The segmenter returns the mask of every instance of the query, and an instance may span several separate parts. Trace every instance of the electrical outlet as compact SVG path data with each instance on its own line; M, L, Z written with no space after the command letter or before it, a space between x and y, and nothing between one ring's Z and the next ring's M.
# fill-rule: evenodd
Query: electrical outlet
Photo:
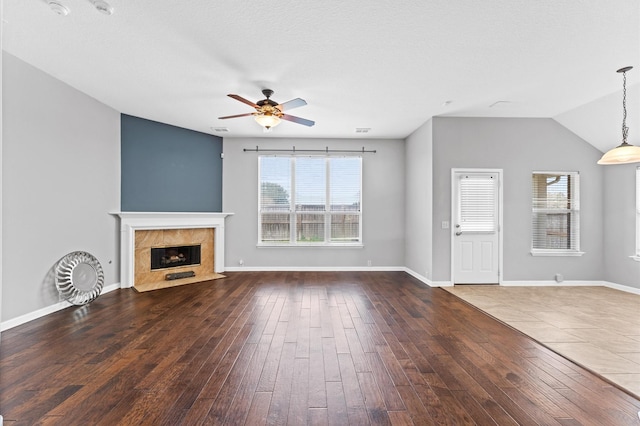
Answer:
M449 229L450 226L449 221L442 221L441 225L441 229Z
M243 259L239 259L238 263L241 267L242 266L244 265L244 261Z
M372 261L370 260L367 261L367 266L370 267L372 266Z

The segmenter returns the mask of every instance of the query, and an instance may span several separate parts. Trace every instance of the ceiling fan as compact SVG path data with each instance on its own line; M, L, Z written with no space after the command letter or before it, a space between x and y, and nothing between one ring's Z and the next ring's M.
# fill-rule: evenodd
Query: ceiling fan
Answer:
M281 119L311 127L316 123L310 120L294 116L285 113L283 111L307 105L306 101L300 98L296 98L280 104L270 99L274 92L269 89L263 89L262 92L266 99L254 103L236 94L229 94L228 96L253 107L257 111L249 113L220 117L218 119L225 119L242 117L247 116L253 116L257 122L267 129L274 127L280 123Z

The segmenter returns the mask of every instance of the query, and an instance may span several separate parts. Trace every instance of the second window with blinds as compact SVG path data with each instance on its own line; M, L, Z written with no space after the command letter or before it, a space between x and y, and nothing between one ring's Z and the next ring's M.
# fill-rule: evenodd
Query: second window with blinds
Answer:
M362 242L362 157L311 156L259 156L258 246L360 246Z
M532 256L579 256L583 254L580 250L580 231L579 172L532 172Z

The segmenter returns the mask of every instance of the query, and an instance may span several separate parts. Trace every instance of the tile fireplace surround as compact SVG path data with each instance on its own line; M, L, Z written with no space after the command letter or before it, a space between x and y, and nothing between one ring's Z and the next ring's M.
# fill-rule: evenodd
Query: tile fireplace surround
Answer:
M121 244L120 266L121 278L121 288L133 287L135 282L135 232L139 230L171 230L182 229L213 228L215 236L214 241L214 267L215 273L224 272L224 262L225 218L234 213L219 213L177 212L166 213L162 212L117 212L111 213L120 217Z

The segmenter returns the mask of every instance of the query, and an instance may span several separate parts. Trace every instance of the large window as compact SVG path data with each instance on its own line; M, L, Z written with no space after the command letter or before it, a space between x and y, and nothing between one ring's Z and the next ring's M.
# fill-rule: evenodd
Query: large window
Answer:
M361 232L361 181L362 161L361 157L279 156L259 156L259 245L358 245L362 243Z
M578 172L534 172L532 176L532 255L583 255L580 251L580 229L579 176Z

